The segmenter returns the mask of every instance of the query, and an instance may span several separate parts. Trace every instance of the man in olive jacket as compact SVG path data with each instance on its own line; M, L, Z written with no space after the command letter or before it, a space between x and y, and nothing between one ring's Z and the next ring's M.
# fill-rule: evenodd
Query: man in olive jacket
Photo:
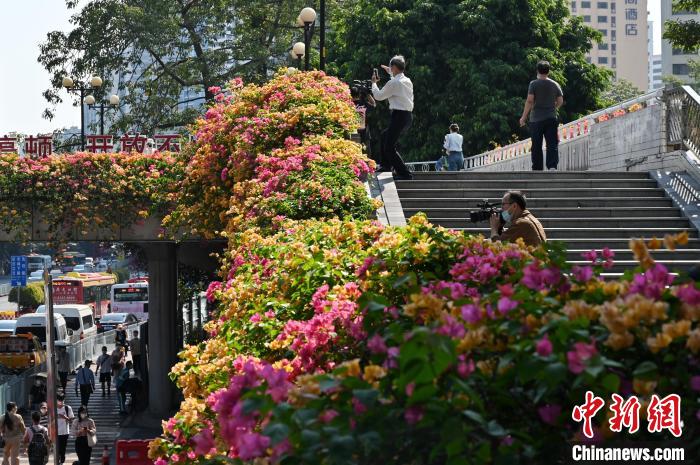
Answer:
M490 219L491 235L491 240L496 241L506 241L515 242L518 238L522 238L525 244L529 246L537 246L546 241L546 234L540 222L526 209L527 205L525 197L521 192L515 191L507 191L502 200L502 211L501 215L505 222L505 226L501 221L498 214L494 214ZM503 231L504 226L508 227Z

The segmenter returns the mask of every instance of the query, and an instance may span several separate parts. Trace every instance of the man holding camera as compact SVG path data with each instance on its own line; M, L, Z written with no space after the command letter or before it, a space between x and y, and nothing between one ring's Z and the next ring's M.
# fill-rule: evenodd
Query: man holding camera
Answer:
M404 56L398 55L390 59L390 66L382 65L383 69L392 76L381 90L377 85L379 78L376 69L372 77L372 94L376 101L388 100L391 113L390 125L382 134L382 168L386 170L393 168L396 173L394 177L397 180L411 180L412 176L397 150L396 145L401 134L410 127L412 120L412 112L414 104L412 81L404 75L405 65Z
M514 242L521 237L527 246L537 246L546 241L546 234L540 222L526 209L527 205L525 196L520 191L507 191L502 200L502 210L500 214L495 213L490 217L491 241L507 241ZM504 226L508 226L506 230L503 230Z

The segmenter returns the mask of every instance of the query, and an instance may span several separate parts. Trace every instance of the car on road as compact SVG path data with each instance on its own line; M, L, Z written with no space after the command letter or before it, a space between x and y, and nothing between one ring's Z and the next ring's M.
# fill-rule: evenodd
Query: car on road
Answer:
M40 270L36 271L32 271L29 275L27 279L27 282L38 282L43 280L43 270Z
M63 316L66 322L67 327L74 332L70 342L75 342L94 335L97 333L93 312L89 305L79 304L62 304L58 305L54 305L54 312ZM35 312L38 314L45 314L46 310L45 305L40 305Z
M123 325L125 328L131 325L136 324L140 321L138 319L134 314L128 313L109 313L102 317L97 324L97 331L100 333L115 330L119 324Z
M13 335L16 327L16 320L14 319L9 319L5 320L0 320L0 336L5 335Z
M38 338L32 334L21 334L19 335L6 335L0 336L0 365L11 370L22 371L40 365L46 360L45 352Z
M17 320L17 324L15 330L15 334L32 334L38 337L41 344L45 346L46 342L46 316L42 314L31 313L20 316ZM54 341L62 341L67 344L71 344L72 330L68 329L64 317L59 314L54 314Z

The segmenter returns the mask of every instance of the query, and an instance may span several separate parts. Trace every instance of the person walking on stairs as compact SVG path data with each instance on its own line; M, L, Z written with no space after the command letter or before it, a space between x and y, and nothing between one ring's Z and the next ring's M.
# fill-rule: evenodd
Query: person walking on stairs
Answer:
M79 465L89 465L93 447L96 440L96 429L95 422L89 417L87 407L83 405L78 409L78 417L74 422L73 429L75 438L75 449L78 456Z
M19 461L20 445L26 429L23 419L17 412L17 405L13 402L8 402L6 408L6 412L0 425L0 432L5 442L3 456L2 465L19 465Z
M92 361L90 360L86 360L83 367L79 368L76 375L76 394L80 393L81 401L81 405L87 406L91 395L95 390L95 378L90 368Z
M66 404L64 395L57 395L57 417L58 421L57 438L57 452L59 456L59 463L64 465L68 439L70 432L70 426L75 418L71 406Z
M102 346L102 354L97 358L95 374L99 374L99 381L101 385L102 393L102 397L111 396L112 367L111 366L111 356L107 353L108 351L107 346Z
M48 429L40 424L41 416L40 412L34 411L31 416L33 423L26 431L24 438L24 442L27 446L27 454L30 465L45 465L48 461L50 445L50 438Z

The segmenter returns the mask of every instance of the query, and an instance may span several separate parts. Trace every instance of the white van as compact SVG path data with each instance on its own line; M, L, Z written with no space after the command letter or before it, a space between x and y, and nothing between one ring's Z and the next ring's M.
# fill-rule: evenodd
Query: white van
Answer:
M16 321L16 325L14 334L33 334L38 337L44 347L46 346L46 316L43 314L35 314L26 314L19 317ZM67 327L65 319L62 315L54 314L55 330L54 335L55 341L70 344L70 340L72 333Z
M97 328L95 324L93 312L89 305L79 304L63 304L59 305L54 305L54 311L55 315L63 315L68 329L72 330L73 334L71 343L97 334ZM47 311L44 305L41 305L36 309L36 314L43 314Z

